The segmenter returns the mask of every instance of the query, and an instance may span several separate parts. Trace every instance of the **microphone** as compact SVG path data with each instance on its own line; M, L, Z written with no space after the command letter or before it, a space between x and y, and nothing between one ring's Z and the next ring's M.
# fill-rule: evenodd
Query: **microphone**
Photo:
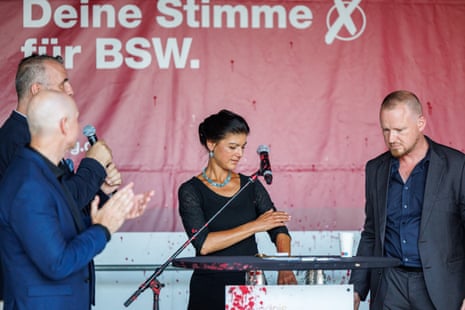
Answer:
M98 140L98 139L96 135L96 130L94 126L90 125L86 125L83 129L83 133L87 138L90 144L90 145L94 145Z
M259 145L258 150L257 148L257 153L260 157L260 169L259 174L263 176L265 180L268 185L272 183L272 177L273 179L272 172L269 157L269 147L265 145Z

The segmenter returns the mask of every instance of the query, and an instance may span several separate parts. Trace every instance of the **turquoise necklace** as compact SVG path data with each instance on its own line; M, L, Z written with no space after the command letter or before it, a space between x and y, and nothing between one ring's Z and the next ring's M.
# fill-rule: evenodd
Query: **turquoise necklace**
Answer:
M231 171L229 171L227 176L223 183L218 183L209 178L206 174L206 168L207 167L203 168L202 173L203 178L210 184L213 186L221 188L222 187L223 187L229 183L231 179Z

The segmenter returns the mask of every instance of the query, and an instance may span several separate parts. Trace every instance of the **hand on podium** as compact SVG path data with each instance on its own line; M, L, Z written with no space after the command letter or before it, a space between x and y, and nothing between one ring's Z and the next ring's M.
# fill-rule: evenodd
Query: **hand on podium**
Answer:
M278 284L281 285L293 285L297 284L297 281L293 272L291 271L283 270L278 272Z

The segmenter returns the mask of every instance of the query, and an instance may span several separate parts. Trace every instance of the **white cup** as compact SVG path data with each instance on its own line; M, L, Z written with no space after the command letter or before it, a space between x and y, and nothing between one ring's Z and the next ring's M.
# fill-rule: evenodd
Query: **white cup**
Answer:
M341 257L352 257L353 255L354 240L354 236L353 232L341 232L339 233L340 243L340 249Z

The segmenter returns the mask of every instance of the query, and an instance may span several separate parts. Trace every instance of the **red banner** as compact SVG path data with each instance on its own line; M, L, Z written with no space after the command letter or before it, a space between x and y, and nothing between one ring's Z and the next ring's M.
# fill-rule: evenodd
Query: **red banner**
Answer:
M123 231L183 231L177 208L177 189L181 183L200 172L207 162L207 154L198 141L197 126L205 117L225 107L245 116L251 128L247 149L237 171L246 174L253 174L260 164L256 150L259 144L269 144L274 178L268 189L276 206L291 213L290 230L328 230L357 229L362 226L364 213L364 166L366 161L385 150L378 122L378 110L383 96L395 89L407 89L416 93L422 100L427 118L427 134L436 141L465 150L463 99L465 95L465 2L461 0L406 0L244 1L172 0L134 1L114 0L100 1L2 0L0 4L0 41L2 48L0 58L4 72L0 78L0 91L4 96L0 111L0 120L4 120L15 107L14 76L19 59L36 52L63 55L80 109L82 125L93 124L97 129L97 135L112 147L115 160L126 182L135 181L137 191L155 189L156 193L144 217L125 223ZM87 147L83 136L70 155L76 162L82 157Z

